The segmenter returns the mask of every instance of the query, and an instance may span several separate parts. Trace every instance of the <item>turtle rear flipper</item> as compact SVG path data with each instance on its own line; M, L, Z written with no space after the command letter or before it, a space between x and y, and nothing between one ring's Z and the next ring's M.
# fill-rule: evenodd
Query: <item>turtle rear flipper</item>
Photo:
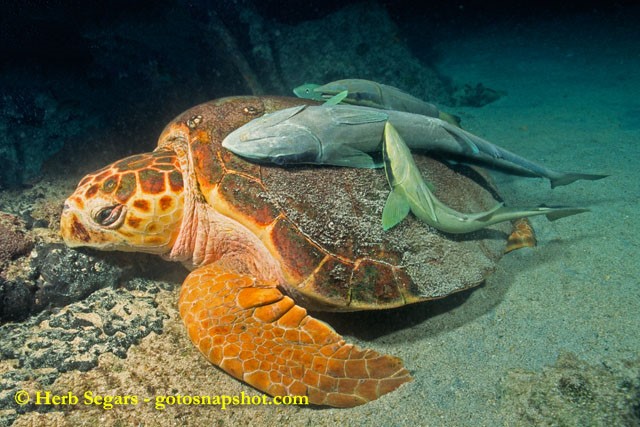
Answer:
M196 270L189 275L183 284L179 304L180 312L192 341L210 361L235 377L272 396L308 396L310 404L351 407L363 404L391 391L412 378L400 359L348 344L330 326L310 316L290 298L282 294L274 284L259 283L254 277L237 273L216 262Z

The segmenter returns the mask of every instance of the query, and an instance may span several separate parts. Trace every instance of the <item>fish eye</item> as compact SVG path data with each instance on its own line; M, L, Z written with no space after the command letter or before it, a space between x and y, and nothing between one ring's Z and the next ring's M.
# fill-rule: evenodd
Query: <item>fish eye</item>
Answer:
M108 206L101 209L94 215L94 221L100 225L105 227L110 226L115 224L121 216L123 209L123 205L116 205L112 206Z

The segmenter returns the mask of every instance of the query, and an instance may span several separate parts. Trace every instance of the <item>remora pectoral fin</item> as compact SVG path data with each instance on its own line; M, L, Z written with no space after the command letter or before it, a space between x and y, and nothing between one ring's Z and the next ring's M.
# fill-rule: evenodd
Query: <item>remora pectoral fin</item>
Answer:
M385 231L393 227L402 221L408 214L410 210L410 206L407 200L404 196L393 190L390 194L384 207L382 217L382 224Z
M453 126L445 122L442 126L443 129L463 147L468 147L471 151L471 155L477 155L480 153L480 149L478 147L465 133L461 132L461 129ZM463 152L467 152L464 148L463 148Z
M338 104L346 98L348 94L348 90L343 90L345 91L340 92L337 94L328 99L323 105L326 106L333 106Z
M355 168L366 168L370 169L375 168L379 168L383 166L383 164L374 160L370 155L360 150L346 146L340 147L340 152L335 155L328 154L321 164Z

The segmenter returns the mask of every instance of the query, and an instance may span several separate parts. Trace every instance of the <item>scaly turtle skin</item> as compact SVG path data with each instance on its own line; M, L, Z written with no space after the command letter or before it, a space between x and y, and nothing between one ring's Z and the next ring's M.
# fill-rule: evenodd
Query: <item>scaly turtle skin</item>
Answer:
M170 260L181 261L192 270L182 285L179 308L191 340L212 363L269 395L306 395L313 404L347 407L363 404L391 391L412 378L400 359L348 344L330 326L308 315L297 303L316 310L346 311L389 308L441 297L479 284L501 256L508 227L502 224L465 236L443 235L411 217L389 232L382 231L380 220L388 189L383 170L309 167L284 168L261 166L246 162L221 147L221 141L230 132L262 114L309 102L294 98L242 97L222 99L199 105L183 113L166 127L154 152L126 158L85 177L65 203L60 230L67 245L160 254ZM416 164L436 187L437 197L458 210L477 211L494 205L493 190L478 172L465 167L462 174L433 159L417 155Z

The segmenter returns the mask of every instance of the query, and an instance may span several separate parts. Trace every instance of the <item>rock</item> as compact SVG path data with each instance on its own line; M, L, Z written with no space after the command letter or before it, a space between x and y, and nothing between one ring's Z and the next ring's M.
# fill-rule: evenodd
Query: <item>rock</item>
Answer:
M0 276L2 276L3 270L9 262L14 260L29 253L34 245L34 241L28 234L26 230L24 221L13 215L4 212L0 212Z
M0 276L0 321L5 321L20 320L29 316L33 312L34 300L33 291L29 284L22 280L10 281L4 279Z
M146 293L137 291L135 295L129 290L107 288L98 290L84 300L70 304L62 309L42 312L21 323L6 323L0 327L0 359L4 361L0 382L0 407L7 411L0 411L0 425L8 425L18 414L35 410L46 411L59 409L52 406L37 407L33 405L17 406L13 395L29 381L36 381L41 390L46 390L62 373L73 370L87 371L96 366L100 355L109 352L120 358L125 358L130 347L152 332L161 334L167 314L158 311L154 295L161 289L169 289L172 285L147 281L145 287L153 291Z
M174 263L167 263L154 256L142 254L108 253L83 249L71 249L62 244L48 243L38 243L32 252L30 257L24 260L15 274L8 278L0 278L0 321L11 321L22 320L43 310L59 307L82 300L98 290L106 288L115 288L122 284L127 288L133 290L143 290L136 280L139 276L162 278L167 278L180 282L184 277L183 269Z
M61 244L38 244L29 258L24 260L10 277L0 278L0 320L22 320L47 308L58 307L84 299L98 289L115 287L123 274L123 269L115 264L114 260L110 258L102 259L92 255L73 250Z
M36 283L37 289L35 293L36 305L41 307L62 306L85 298L98 289L115 287L122 274L121 269L115 265L109 258L101 259L85 253L70 249L63 245L45 245L37 249L37 256L34 264L40 273Z

